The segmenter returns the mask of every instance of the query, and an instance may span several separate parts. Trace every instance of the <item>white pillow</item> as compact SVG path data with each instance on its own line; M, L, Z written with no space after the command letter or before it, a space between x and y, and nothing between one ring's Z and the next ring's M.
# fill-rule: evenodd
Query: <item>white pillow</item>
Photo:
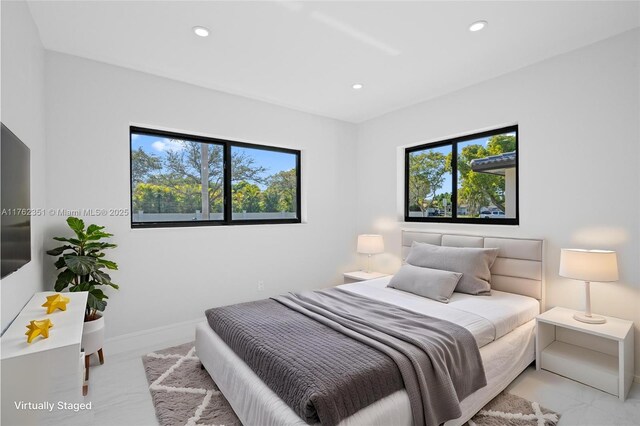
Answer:
M406 262L411 265L461 273L463 274L456 287L455 291L474 295L489 294L491 289L490 283L491 277L490 269L496 259L499 249L495 248L475 248L438 246L425 243L413 242L411 249L407 257Z
M444 303L448 303L451 296L463 274L459 273L419 267L408 264L402 266L398 272L394 275L388 285L389 287L408 292Z

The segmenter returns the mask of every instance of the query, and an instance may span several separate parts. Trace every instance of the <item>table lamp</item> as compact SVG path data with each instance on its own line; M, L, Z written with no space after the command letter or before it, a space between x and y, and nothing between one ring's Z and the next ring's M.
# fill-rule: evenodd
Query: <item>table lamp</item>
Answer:
M590 288L590 282L594 281L599 282L610 282L618 280L618 273L616 251L596 250L562 249L561 252L559 275L563 277L584 281L586 294L586 309L584 313L574 314L574 319L583 322L593 324L602 324L607 321L603 316L592 315L591 311Z
M384 250L384 244L382 235L368 234L363 234L358 236L357 247L357 252L363 254L367 254L367 268L364 272L370 273L370 260L372 255L382 253Z

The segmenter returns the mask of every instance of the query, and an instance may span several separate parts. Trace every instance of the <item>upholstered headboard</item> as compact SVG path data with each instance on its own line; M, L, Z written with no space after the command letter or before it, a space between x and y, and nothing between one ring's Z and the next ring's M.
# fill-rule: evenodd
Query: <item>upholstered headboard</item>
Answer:
M402 230L402 257L404 261L414 241L444 246L458 247L499 248L499 254L491 269L492 276L491 281L491 287L496 290L518 294L532 297L540 301L542 311L544 311L544 299L545 295L543 258L544 241L537 239L524 239L453 234L425 232L410 230Z

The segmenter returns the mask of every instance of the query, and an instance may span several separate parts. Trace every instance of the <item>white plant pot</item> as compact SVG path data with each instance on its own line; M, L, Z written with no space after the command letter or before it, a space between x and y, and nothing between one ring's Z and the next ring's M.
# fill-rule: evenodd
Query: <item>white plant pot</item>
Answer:
M93 354L103 347L104 339L104 317L101 316L97 319L92 321L88 321L84 323L82 342L82 348L86 355Z

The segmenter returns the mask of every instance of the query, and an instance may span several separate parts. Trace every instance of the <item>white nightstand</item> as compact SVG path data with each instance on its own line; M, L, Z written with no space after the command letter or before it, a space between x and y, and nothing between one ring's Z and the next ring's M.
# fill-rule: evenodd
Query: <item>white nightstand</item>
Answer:
M344 284L350 283L369 280L384 277L389 275L387 274L376 272L355 271L353 272L347 272L343 274L344 278Z
M624 401L631 386L634 374L634 343L633 322L611 317L605 317L607 322L603 324L589 324L577 321L572 316L578 311L556 307L536 317L536 370L543 369L591 386L617 396Z

